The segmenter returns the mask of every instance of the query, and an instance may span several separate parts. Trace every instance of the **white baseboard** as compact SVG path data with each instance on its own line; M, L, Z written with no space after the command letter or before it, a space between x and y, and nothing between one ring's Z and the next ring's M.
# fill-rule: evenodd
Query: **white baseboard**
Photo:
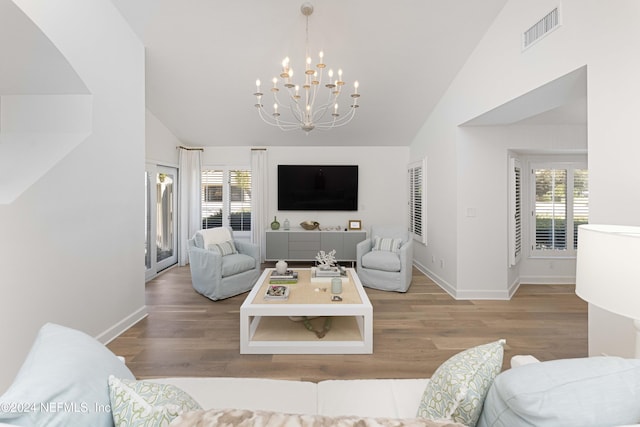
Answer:
M457 299L456 294L456 289L450 284L445 280L429 269L423 265L415 261L413 265L417 268L417 269L436 283L440 287L451 296L455 299Z
M557 284L575 284L575 276L520 276L519 280L521 284L540 284L544 285Z
M140 308L114 325L98 335L95 338L103 344L107 344L117 337L129 328L134 325L141 320L145 318L148 314L146 305Z

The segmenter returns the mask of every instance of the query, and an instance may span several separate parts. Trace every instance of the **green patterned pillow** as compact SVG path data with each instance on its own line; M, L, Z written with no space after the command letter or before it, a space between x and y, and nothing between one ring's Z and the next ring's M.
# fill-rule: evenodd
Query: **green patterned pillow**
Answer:
M438 367L428 383L423 395L418 411L417 416L423 418L455 421L471 427L475 425L479 418L486 395L494 379L501 372L505 340L500 340L495 342L468 349L453 356Z
M217 252L221 255L224 256L233 254L238 253L234 243L232 240L223 242L209 245L209 249Z
M151 427L168 426L174 418L178 417L183 412L202 409L200 405L190 396L185 392L177 387L169 384L159 384L151 382L120 379L110 376L108 381L111 406L115 427L128 426L142 426Z

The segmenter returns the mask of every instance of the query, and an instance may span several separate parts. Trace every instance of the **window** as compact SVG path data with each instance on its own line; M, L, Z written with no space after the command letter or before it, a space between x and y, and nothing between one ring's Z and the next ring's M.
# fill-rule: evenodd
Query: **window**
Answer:
M409 198L409 230L412 234L414 239L422 243L426 243L426 200L425 196L426 180L426 159L422 161L413 163L409 165L408 172Z
M578 243L577 226L588 223L588 172L582 163L546 163L546 164L532 164L532 178L534 199L532 214L532 251L534 255L550 255L575 256Z
M202 169L202 228L210 228L223 226L229 226L235 231L251 231L251 171L238 169Z

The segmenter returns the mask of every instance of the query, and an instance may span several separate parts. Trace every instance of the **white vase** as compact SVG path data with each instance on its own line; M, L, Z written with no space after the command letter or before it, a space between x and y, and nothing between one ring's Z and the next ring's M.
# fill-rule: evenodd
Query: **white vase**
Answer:
M275 266L278 274L285 274L287 270L288 266L287 262L283 260L279 260L276 264Z

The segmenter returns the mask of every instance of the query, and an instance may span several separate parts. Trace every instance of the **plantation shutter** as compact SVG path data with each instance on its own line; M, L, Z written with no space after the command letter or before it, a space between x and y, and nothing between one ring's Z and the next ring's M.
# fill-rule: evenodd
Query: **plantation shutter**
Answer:
M535 181L535 207L534 211L535 227L535 250L567 250L567 244L567 169L541 168L533 170Z
M426 186L425 182L426 172L426 159L422 161L410 164L408 168L409 200L409 230L412 234L414 239L422 243L426 243L426 203L425 192Z
M201 177L201 181L202 189L201 193L202 219L202 228L204 229L222 226L223 206L223 170L202 170Z
M510 245L509 250L509 265L516 265L520 258L522 246L522 183L522 178L520 161L515 158L510 158L510 199L509 222L509 241Z
M230 225L234 231L251 231L251 170L231 170L229 178L230 184Z
M573 227L574 231L573 246L577 251L578 243L578 226L584 224L588 223L589 214L588 193L588 169L574 169L573 198Z

